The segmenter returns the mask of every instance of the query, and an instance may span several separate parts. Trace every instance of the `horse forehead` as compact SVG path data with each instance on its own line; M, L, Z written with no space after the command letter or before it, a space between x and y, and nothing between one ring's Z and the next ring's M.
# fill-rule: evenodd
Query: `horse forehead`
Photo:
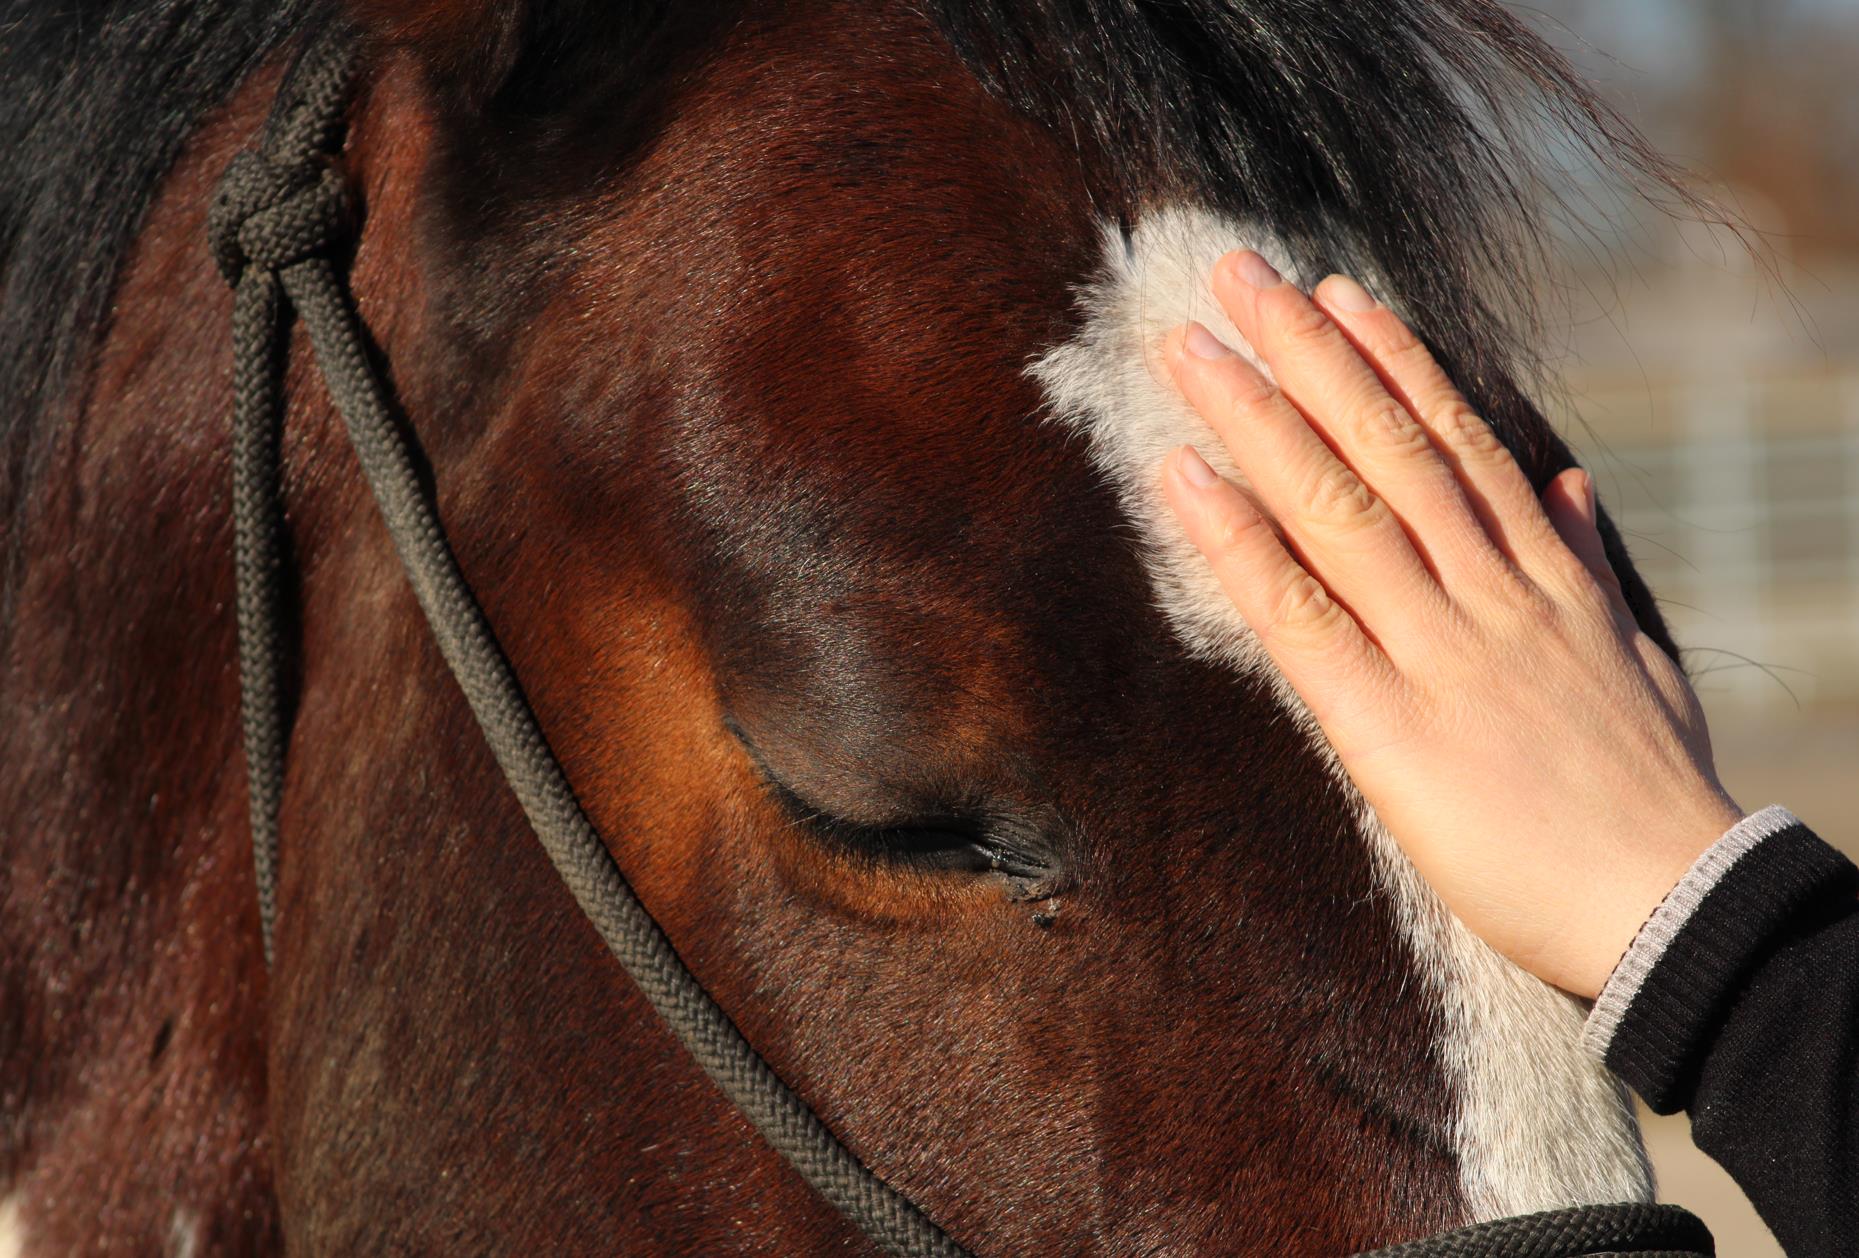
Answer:
M1578 1047L1583 1013L1573 1001L1494 954L1444 909L1349 782L1313 722L1176 523L1161 493L1160 464L1171 448L1192 443L1224 476L1241 479L1224 445L1163 377L1155 352L1164 332L1190 319L1200 320L1270 374L1221 310L1206 282L1216 260L1232 248L1256 248L1301 287L1318 277L1298 273L1285 245L1243 222L1195 207L1171 207L1149 214L1127 233L1112 225L1100 229L1100 266L1078 295L1084 319L1075 334L1034 361L1028 371L1044 390L1054 420L1083 434L1092 461L1111 485L1139 537L1155 601L1190 654L1266 679L1356 809L1381 888L1421 980L1417 988L1439 1006L1438 1054L1453 1087L1462 1193L1472 1217L1483 1219L1590 1201L1650 1199L1650 1181L1638 1137L1616 1081ZM1374 275L1363 275L1371 292L1381 287Z
M1308 285L1279 241L1241 221L1196 208L1166 207L1145 216L1128 233L1111 224L1101 227L1099 270L1078 294L1084 320L1076 333L1035 360L1027 370L1043 389L1054 419L1085 436L1089 457L1116 492L1123 510L1138 529L1157 602L1189 652L1271 680L1282 704L1304 719L1304 707L1278 674L1172 516L1161 491L1160 470L1164 457L1178 445L1191 444L1228 479L1244 482L1223 442L1165 379L1158 354L1163 333L1192 319L1207 326L1269 376L1270 370L1238 332L1211 292L1208 281L1217 258L1234 249L1257 248L1296 284Z

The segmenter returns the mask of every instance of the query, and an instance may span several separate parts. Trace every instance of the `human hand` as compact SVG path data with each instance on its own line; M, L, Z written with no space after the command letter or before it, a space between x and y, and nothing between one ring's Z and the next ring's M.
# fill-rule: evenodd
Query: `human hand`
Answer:
M1529 971L1576 994L1595 997L1641 925L1700 853L1743 815L1716 780L1703 714L1683 673L1636 624L1602 550L1590 477L1575 467L1558 475L1539 500L1520 467L1399 318L1346 276L1329 276L1309 299L1248 250L1221 259L1212 286L1228 316L1276 377L1276 385L1197 323L1170 334L1165 356L1178 386L1226 444L1251 493L1221 480L1189 446L1174 451L1163 467L1168 499L1235 605L1314 716L1348 773L1423 876L1473 932Z

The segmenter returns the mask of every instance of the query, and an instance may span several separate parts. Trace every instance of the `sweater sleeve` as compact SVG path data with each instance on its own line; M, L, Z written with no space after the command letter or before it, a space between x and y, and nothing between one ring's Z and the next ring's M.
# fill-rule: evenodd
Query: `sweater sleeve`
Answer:
M1737 1180L1791 1258L1859 1253L1859 869L1783 809L1770 808L1746 818L1703 854L1643 927L1603 989L1585 1028L1583 1041L1658 1112L1689 1111L1694 1141Z

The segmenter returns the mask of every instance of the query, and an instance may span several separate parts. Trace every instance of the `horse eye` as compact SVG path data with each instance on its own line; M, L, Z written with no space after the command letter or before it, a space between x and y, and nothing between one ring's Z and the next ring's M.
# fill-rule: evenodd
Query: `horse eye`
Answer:
M792 822L831 848L877 863L913 870L1001 875L1014 885L1045 886L1055 879L1056 861L1030 827L946 809L928 809L918 816L877 823L842 817L806 798L779 777L734 720L725 723L752 760L765 787Z
M1001 854L993 851L981 827L967 819L951 816L935 816L883 824L870 824L839 817L807 801L777 779L767 775L768 787L795 822L835 847L865 857L904 866L928 870L986 872L1008 868Z

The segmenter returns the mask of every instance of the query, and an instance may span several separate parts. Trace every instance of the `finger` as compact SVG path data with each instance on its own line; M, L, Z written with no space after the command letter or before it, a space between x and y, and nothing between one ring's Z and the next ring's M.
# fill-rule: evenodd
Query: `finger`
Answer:
M1301 566L1273 530L1271 523L1235 486L1221 479L1197 452L1184 445L1165 461L1164 491L1193 542L1210 563L1220 585L1290 683L1322 722L1323 715L1368 678L1389 673L1389 663L1345 608L1333 600L1323 585Z
M1553 533L1534 491L1515 460L1487 424L1476 414L1416 335L1388 308L1378 304L1363 312L1325 305L1343 335L1353 343L1383 380L1390 393L1425 427L1457 478L1485 530L1502 551L1521 566ZM1246 276L1264 278L1242 255L1229 255L1216 267L1216 276L1231 275L1237 282L1225 290L1233 294L1229 314L1249 341L1270 361L1269 353L1252 338L1270 339L1258 326L1257 297L1272 288L1246 284Z
M1429 433L1388 388L1329 315L1290 283L1268 281L1263 271L1235 264L1216 268L1213 288L1225 307L1234 313L1243 333L1270 365L1278 387L1336 452L1405 523L1416 547L1437 572L1441 564L1477 562L1481 571L1490 563L1493 544L1447 461L1437 451ZM1374 303L1365 291L1341 276L1347 287L1330 293L1340 302L1357 300L1363 309Z
M1226 445L1262 503L1279 522L1305 566L1381 640L1444 605L1444 597L1395 515L1330 449L1274 385L1198 323L1170 336L1167 349L1177 384Z
M1602 594L1617 620L1634 623L1616 572L1608 558L1598 528L1598 512L1592 478L1582 468L1569 468L1558 474L1545 489L1543 499L1546 512L1556 532Z

